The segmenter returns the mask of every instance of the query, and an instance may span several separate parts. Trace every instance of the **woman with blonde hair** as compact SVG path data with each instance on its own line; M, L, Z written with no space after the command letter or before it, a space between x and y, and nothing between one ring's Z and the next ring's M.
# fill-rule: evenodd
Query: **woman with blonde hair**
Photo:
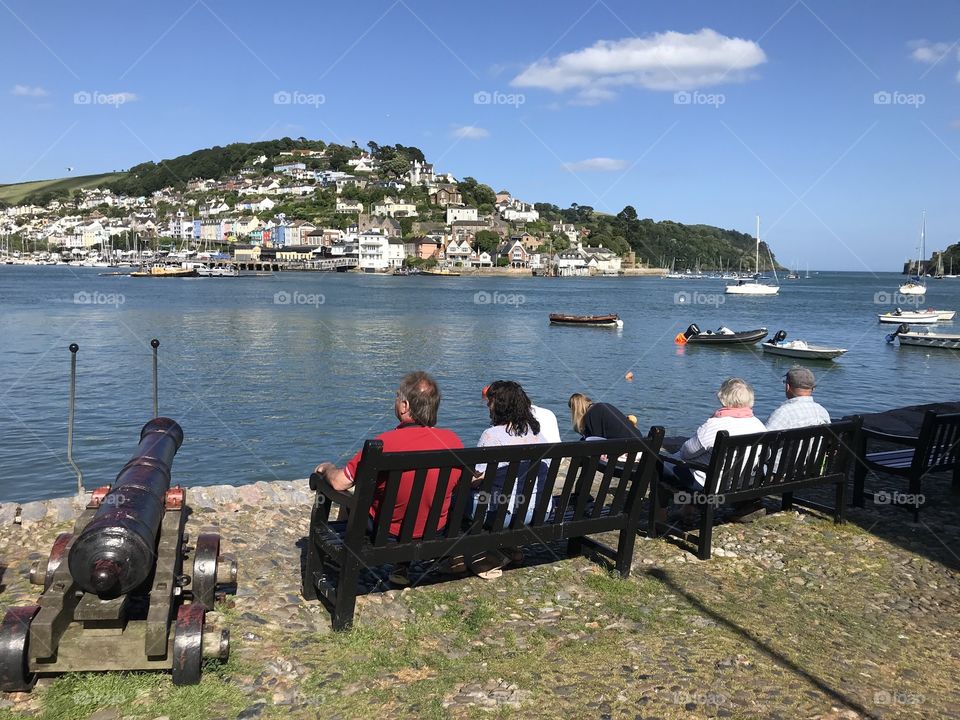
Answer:
M581 435L582 439L617 439L644 438L632 421L613 405L601 402L595 403L587 396L581 393L573 393L568 401L573 428Z
M661 481L675 490L701 491L707 476L703 470L688 467L686 463L704 466L709 464L717 433L723 429L733 436L764 432L766 426L752 413L755 398L753 389L744 379L731 377L723 381L716 395L721 407L710 416L682 446L678 452L672 455L673 460L664 462ZM661 508L665 509L670 494L661 492Z

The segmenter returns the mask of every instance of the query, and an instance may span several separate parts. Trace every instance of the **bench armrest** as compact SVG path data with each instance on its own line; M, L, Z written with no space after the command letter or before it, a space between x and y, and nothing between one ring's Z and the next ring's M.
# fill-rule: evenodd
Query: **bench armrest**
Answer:
M349 509L353 509L355 502L355 498L353 494L339 491L331 487L324 476L318 473L312 473L309 482L311 489L322 495L332 502Z
M707 465L700 463L690 461L686 461L661 454L659 458L662 462L679 465L695 470L699 470L704 472L708 472L709 468Z
M866 439L871 439L909 446L913 447L918 445L919 439L918 437L893 434L867 428L862 428L861 431Z

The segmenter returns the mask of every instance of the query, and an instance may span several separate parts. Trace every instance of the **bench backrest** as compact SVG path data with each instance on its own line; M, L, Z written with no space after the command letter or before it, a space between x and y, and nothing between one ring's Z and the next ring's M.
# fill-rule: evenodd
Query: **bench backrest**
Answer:
M913 469L920 474L934 470L955 468L960 460L960 413L938 414L932 411L926 411L918 438L919 445L913 459Z
M414 472L407 505L397 541L429 540L458 537L463 534L503 531L508 509L507 499L517 492L507 530L562 522L571 509L573 521L613 514L639 518L639 500L644 496L653 476L664 432L662 427L652 427L647 438L384 453L380 440L366 440L354 480L356 505L347 529L347 543L357 543L367 531L367 520L379 480L386 482L370 542L379 547L391 542L390 525L404 473ZM438 471L433 498L426 498L430 511L421 537L414 537L415 524L429 471ZM472 520L466 528L475 466L487 464L477 491L479 503ZM439 526L451 481L454 485L444 528ZM599 469L604 469L592 503L590 497ZM533 512L530 523L523 523L532 504ZM615 462L619 456L626 456L622 463ZM503 480L499 491L494 486Z
M725 431L718 431L705 484L705 491L711 494L728 494L769 486L772 492L776 486L817 479L827 480L844 476L851 458L855 452L856 435L861 424L860 417L846 421L822 425L745 435L731 436Z

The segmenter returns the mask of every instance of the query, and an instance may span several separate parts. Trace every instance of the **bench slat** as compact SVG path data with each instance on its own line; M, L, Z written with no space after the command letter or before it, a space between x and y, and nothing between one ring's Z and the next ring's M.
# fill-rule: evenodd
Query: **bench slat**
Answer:
M394 470L389 473L386 483L385 491L380 506L380 511L376 520L375 526L374 545L383 546L389 538L393 507L395 507L402 475L402 471Z
M441 529L438 527L447 493L447 489L451 481L451 476L454 469L449 467L440 468L438 475L433 498L427 518L423 533L423 539L428 540L433 539Z
M544 523L553 494L554 489L561 464L559 460L552 460L543 487L540 492L530 526L539 526Z

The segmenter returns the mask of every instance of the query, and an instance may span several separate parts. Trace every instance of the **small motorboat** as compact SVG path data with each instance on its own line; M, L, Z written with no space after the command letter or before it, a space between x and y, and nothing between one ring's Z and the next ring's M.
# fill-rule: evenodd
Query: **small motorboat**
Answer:
M909 325L905 323L899 326L895 332L886 336L887 343L893 343L897 338L901 346L909 346L960 350L960 334L948 334L925 331L919 332L912 331Z
M889 313L878 314L878 319L879 323L896 324L906 323L921 324L933 324L940 321L939 311L906 311L898 308Z
M581 316L583 315L550 314L549 318L550 324L557 325L579 326L592 327L606 327L623 328L623 322L617 314Z
M675 338L676 344L700 344L709 345L732 344L748 345L753 344L765 338L768 333L766 328L760 328L753 330L741 331L737 332L721 326L717 331L701 331L696 324L691 324L684 333L679 333Z
M195 268L199 277L239 277L239 271L237 267L232 265L208 267L210 266L199 266Z
M803 340L786 341L787 334L783 329L776 333L772 339L761 344L761 348L764 353L794 358L821 360L831 360L845 353L847 349L811 344Z

